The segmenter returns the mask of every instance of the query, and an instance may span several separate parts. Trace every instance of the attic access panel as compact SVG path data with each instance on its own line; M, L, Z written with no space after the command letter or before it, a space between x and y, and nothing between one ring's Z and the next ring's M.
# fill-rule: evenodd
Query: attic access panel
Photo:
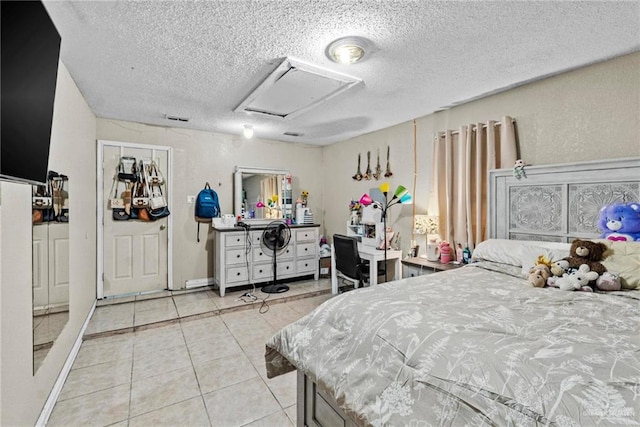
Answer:
M235 112L243 112L257 114L279 119L289 119L302 114L353 87L361 83L361 79L332 71L290 58L285 58L282 62L269 76L234 109Z

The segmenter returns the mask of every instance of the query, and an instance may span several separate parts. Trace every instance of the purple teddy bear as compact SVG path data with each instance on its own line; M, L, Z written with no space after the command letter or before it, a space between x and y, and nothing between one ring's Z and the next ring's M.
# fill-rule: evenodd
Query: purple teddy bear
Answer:
M640 241L640 204L636 202L624 204L622 203L617 203L605 206L600 211L600 215L598 223L599 228L603 231L601 238L614 241Z

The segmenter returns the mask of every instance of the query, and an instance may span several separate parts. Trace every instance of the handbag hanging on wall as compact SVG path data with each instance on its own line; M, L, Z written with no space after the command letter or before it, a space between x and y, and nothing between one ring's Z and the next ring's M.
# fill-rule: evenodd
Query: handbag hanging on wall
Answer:
M109 199L109 207L112 211L112 216L113 220L118 221L129 220L129 215L125 209L125 202L122 197L118 197L118 189L120 181L116 175L114 179L110 193L110 195L112 191L114 196Z
M135 182L138 178L136 158L127 156L121 156L118 166L118 175L117 173L118 180L122 181Z
M148 172L155 171L156 174L158 170L153 161L152 161L150 166L143 170L143 177L147 193L149 197L149 204L146 209L150 220L158 219L170 215L167 201L162 191L162 186L165 182L165 181L161 174L155 176L161 176L160 180L156 179L157 184L152 184L152 177L148 176Z

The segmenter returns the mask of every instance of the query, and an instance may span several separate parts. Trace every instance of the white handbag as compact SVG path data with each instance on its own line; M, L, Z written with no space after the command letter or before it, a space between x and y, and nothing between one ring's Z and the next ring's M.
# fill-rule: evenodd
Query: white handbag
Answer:
M146 185L142 182L140 182L144 180L141 178L135 185L132 192L133 196L132 201L132 207L137 208L144 208L149 207L149 199L148 194L146 190Z
M164 178L160 175L149 175L150 171L157 173L157 167L154 161L151 161L151 163L148 167L143 169L144 178L146 190L149 197L149 204L148 206L151 210L163 208L167 206L167 201L162 192L162 188L161 187L164 182ZM154 177L156 181L153 181Z

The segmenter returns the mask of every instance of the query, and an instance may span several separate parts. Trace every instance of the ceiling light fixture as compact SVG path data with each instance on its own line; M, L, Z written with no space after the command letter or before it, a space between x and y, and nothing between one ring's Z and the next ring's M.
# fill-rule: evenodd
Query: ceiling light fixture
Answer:
M243 135L246 139L250 139L253 137L254 133L253 127L250 125L244 125L243 130Z
M371 45L369 41L362 37L352 36L340 38L335 40L327 46L325 53L328 58L335 62L343 64L352 64L361 61L364 57L368 49Z

